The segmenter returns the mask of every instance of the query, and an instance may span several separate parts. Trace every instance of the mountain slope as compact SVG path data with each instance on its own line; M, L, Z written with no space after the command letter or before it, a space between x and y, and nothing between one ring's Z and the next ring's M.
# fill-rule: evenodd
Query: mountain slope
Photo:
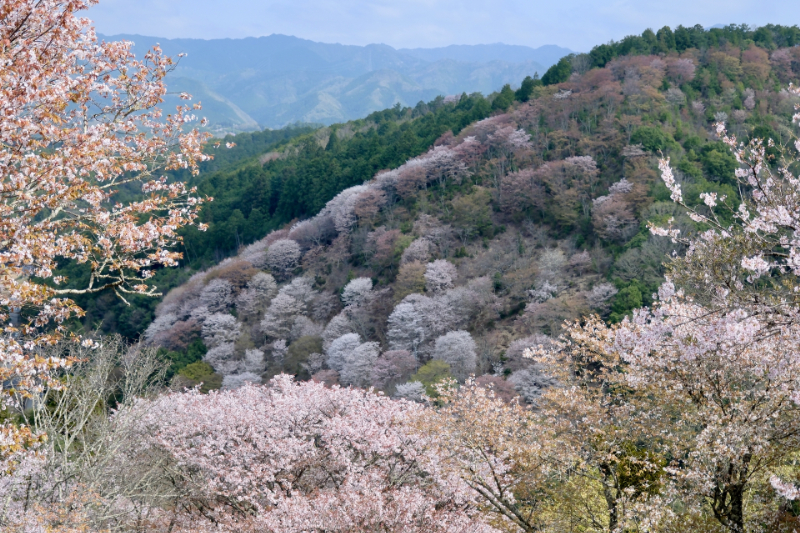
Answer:
M260 126L274 128L297 122L329 124L351 120L394 105L412 106L440 95L480 92L488 94L508 83L517 83L527 75L542 73L570 50L556 47L532 48L500 45L460 46L443 49L399 51L385 45L352 46L318 43L294 37L279 35L258 38L205 40L191 39L163 39L134 35L104 36L108 40L126 39L135 42L135 53L141 53L158 43L167 55L189 54L180 61L170 82L174 87L194 86L200 90L190 91L196 98L210 105L208 116L213 131L223 133L254 128L254 121Z
M530 402L547 382L546 372L521 356L521 348L550 341L564 321L595 312L612 323L647 303L663 278L665 257L680 246L648 232L647 222L662 224L672 217L685 235L701 228L677 209L658 177L657 153L670 156L688 205L700 205L700 191L732 197L736 161L714 131L713 124L723 119L740 140L755 137L785 138L797 99L780 88L800 79L800 47L760 48L746 34L738 47L718 40L705 49L668 47L664 53L623 54L617 49L602 68L585 69L585 62L566 63L566 82L545 86L539 83L503 104L502 92L490 102L480 97L410 109L397 108L374 114L369 121L319 130L252 164L209 177L200 190L227 194L203 213L211 227L208 234L187 234L187 250L206 250L196 258L222 256L220 246L245 230L274 230L219 264L199 273L165 297L144 337L178 361L202 358L231 388L246 380L263 380L281 371L329 382L375 387L410 397L448 375L460 380L473 371L503 394L519 393Z

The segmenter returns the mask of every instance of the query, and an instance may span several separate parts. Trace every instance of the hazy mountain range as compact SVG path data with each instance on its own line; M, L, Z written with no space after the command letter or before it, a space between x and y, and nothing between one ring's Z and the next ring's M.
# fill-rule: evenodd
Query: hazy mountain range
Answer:
M220 132L275 128L298 122L329 124L354 119L399 103L405 106L413 106L421 100L428 101L440 95L480 92L486 94L498 90L505 83L518 84L526 75L541 74L571 50L551 45L535 48L500 44L478 45L458 45L429 49L395 49L386 45L357 46L319 43L290 36L276 35L258 38L205 40L197 39L168 39L135 35L100 36L107 40L127 39L134 42L137 56L158 42L167 55L187 54L167 80L172 92L188 92L203 103L202 115L210 120L212 130Z

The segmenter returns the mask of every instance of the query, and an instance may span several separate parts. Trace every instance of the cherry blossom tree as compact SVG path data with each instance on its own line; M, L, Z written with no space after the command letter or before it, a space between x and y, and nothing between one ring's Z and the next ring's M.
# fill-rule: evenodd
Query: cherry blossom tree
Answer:
M369 262L378 270L392 265L395 261L395 250L397 241L401 234L400 229L388 230L382 226L369 234L364 252L369 255Z
M322 217L329 216L333 222L336 230L340 234L349 234L357 220L355 209L361 195L370 192L371 187L364 185L358 185L344 190L328 202L325 207L316 217Z
M278 240L288 238L290 231L285 229L279 229L271 232L264 238L244 248L240 254L241 259L250 262L255 268L263 268L267 266L267 257L266 253L269 247Z
M246 371L254 373L261 373L264 369L264 353L262 350L254 349L247 349L245 352L244 364Z
M503 209L509 213L523 212L528 209L542 209L546 196L545 187L542 178L542 172L532 168L528 168L508 173L500 179L500 199Z
M544 370L540 365L532 365L525 368L520 369L514 372L509 376L508 381L523 400L529 404L535 404L537 399L543 394L546 389L557 384L556 380L552 377L547 375Z
M494 292L492 281L488 276L470 279L466 286L456 287L447 291L439 297L452 312L455 318L452 328L464 329L479 327L497 318L498 313L502 308L502 303Z
M145 341L149 343L154 342L156 338L157 338L165 332L169 331L178 320L178 316L174 313L165 313L156 317L148 327L143 336Z
M583 273L586 269L590 267L592 263L592 259L588 251L583 251L575 254L570 257L568 262L569 266L577 271L579 275L583 275Z
M592 219L596 232L604 239L624 242L631 238L639 229L638 222L634 214L632 207L626 197L633 190L633 185L624 178L609 188L609 194L594 199L592 203Z
M693 61L687 58L683 58L672 61L667 64L667 73L670 78L679 85L692 81L694 79L696 68Z
M476 378L475 379L475 384L485 389L489 390L499 399L506 403L517 402L519 399L519 395L512 384L504 378L497 375L485 374Z
M475 372L477 358L476 349L476 345L470 334L465 331L452 331L436 339L432 358L441 360L449 364L452 375L460 380L464 380Z
M293 298L302 304L305 313L310 314L319 296L318 292L313 289L313 279L304 276L294 278L289 284L285 285L280 289L278 294L289 296Z
M371 220L377 215L381 208L387 201L386 195L383 191L376 189L371 189L360 194L354 203L353 209L353 213L357 216L359 220Z
M613 344L627 364L628 383L639 390L658 391L659 402L651 407L654 412L678 414L681 423L666 433L674 457L683 457L683 468L675 472L676 480L697 496L726 530L738 533L750 527L746 506L746 494L800 447L796 431L800 407L791 400L798 397L800 357L797 350L800 327L797 285L800 225L797 219L800 183L791 171L800 150L800 140L783 150L785 156L770 166L765 150L775 143L754 139L747 145L740 144L718 123L717 134L729 145L741 166L736 172L740 195L736 198L723 198L714 193L700 193L705 205L697 208L687 206L667 160L660 160L662 178L674 201L688 210L691 217L705 228L696 236L683 237L671 224L665 228L651 227L652 231L687 245L686 255L673 259L668 266L668 280L661 288L653 310L639 310L619 327Z
M303 315L295 317L291 330L290 337L293 341L303 337L310 336L319 337L323 332L323 326L314 322L314 321Z
M445 468L462 478L482 500L484 510L495 516L511 531L540 532L546 523L543 519L542 506L547 497L547 477L552 471L550 460L552 440L548 438L546 427L539 424L531 412L514 403L508 404L495 396L492 391L477 385L470 379L463 387L441 386L439 400L443 405L442 409L426 411L420 426L436 437L435 444L444 460Z
M800 393L800 358L796 349L800 329L795 325L772 330L770 322L784 317L770 317L747 308L716 312L671 292L668 284L660 290L661 299L652 311L638 311L630 322L625 322L616 337L616 345L628 365L628 381L639 389L658 392L658 403L650 406L653 414L679 413L680 424L668 434L673 453L683 457L683 468L676 472L677 479L687 487L686 491L701 495L717 519L731 532L744 531L747 526L745 503L747 491L772 469L800 448L800 441L794 429L800 421L800 407L791 400Z
M403 252L401 259L402 264L413 262L427 263L431 256L431 243L428 239L422 238L418 238L411 243Z
M240 326L235 317L227 313L217 313L209 316L205 321L203 325L201 334L204 342L208 347L213 347L225 343L231 343L235 341L238 336Z
M345 306L351 306L358 305L364 302L372 290L373 286L372 280L369 278L356 278L349 282L343 289L341 298Z
M271 343L272 358L281 365L285 359L288 352L287 343L285 339L278 339Z
M153 345L164 347L169 350L180 351L185 350L190 343L196 339L201 329L201 325L195 320L190 318L189 320L175 322L170 329L161 332L149 340Z
M355 332L354 326L350 321L346 313L340 313L332 318L325 328L322 335L323 341L323 348L327 350L333 341L346 334Z
M394 397L403 399L414 402L421 403L427 400L426 390L425 385L418 381L410 381L396 386Z
M355 333L347 333L331 342L330 346L326 349L327 363L329 368L338 372L342 372L350 356L362 343L361 337Z
M533 346L538 346L549 347L553 342L551 338L545 335L538 334L514 340L510 343L505 351L505 357L504 368L513 372L536 364L533 360L524 356L525 352Z
M387 336L391 350L408 350L416 357L429 354L434 340L451 329L456 322L457 318L454 312L443 298L431 298L417 294L412 294L405 297L394 309L388 319L388 329Z
M407 198L414 194L418 190L427 184L427 180L425 162L418 157L409 161L399 168L395 186L398 194L403 198Z
M411 402L396 401L358 389L327 388L316 382L295 383L285 374L273 379L268 388L246 385L232 391L203 395L195 392L172 394L150 401L141 401L134 407L117 415L119 419L135 414L142 419L140 425L146 449L169 454L175 461L174 481L188 492L179 505L164 510L171 524L183 530L278 531L289 533L322 530L333 532L462 532L489 533L495 530L479 520L474 496L457 476L444 472L426 437L416 434L409 426L423 408Z
M320 215L310 219L302 221L292 227L289 233L289 238L296 241L304 249L322 246L331 241L336 236L336 229L332 218L327 215Z
M214 279L209 282L200 294L200 304L208 308L210 312L214 313L222 311L231 306L233 302L232 287L231 283L226 280L220 279Z
M236 310L246 316L255 316L263 312L277 293L277 284L273 276L267 273L259 272L253 276L247 285L246 289L240 292L236 299Z
M385 389L394 382L402 381L408 378L413 373L417 366L417 361L409 351L405 350L391 350L383 353L375 362L372 369L371 378L371 385L379 389Z
M271 302L263 318L260 323L261 329L268 337L277 338L286 338L290 335L294 322L295 317L304 311L304 304L288 294L283 293L276 296Z
M252 372L244 372L239 374L231 374L224 376L222 383L222 390L228 390L237 389L243 386L247 383L260 384L262 379L260 375Z
M427 265L425 273L426 289L434 294L439 293L445 290L453 287L453 283L458 275L455 265L443 259L431 262Z
M179 318L189 317L191 310L199 305L198 301L200 293L205 286L205 282L206 272L198 272L191 277L187 282L173 289L166 294L161 302L156 309L156 316L170 313L174 314Z
M594 315L581 322L565 323L565 333L560 340L529 348L524 355L535 359L551 376L549 386L537 392L535 400L540 417L538 423L550 429L549 439L554 450L552 466L570 471L573 480L559 489L570 496L566 504L581 509L589 509L601 502L600 510L576 518L587 527L600 527L610 532L630 529L651 530L668 515L669 492L664 489L663 433L674 421L659 417L652 405L663 403L663 397L655 391L633 391L627 386L622 357L614 347L615 332Z
M380 354L380 345L376 342L366 342L358 346L350 352L345 353L344 363L340 372L340 382L344 385L351 385L364 388L369 387L373 368Z
M488 146L480 142L473 136L468 136L460 143L454 147L454 151L463 163L474 172L481 157L488 148Z
M280 239L269 246L266 255L267 265L279 276L286 276L297 266L302 254L299 244L291 239Z
M233 342L224 342L210 348L203 357L203 361L207 363L213 368L215 372L223 376L228 375L235 374L241 371L241 362L235 358L235 346Z
M611 283L600 283L602 284L595 285L587 295L587 300L590 306L596 309L603 310L607 310L609 300L617 294L618 290Z
M754 139L746 146L738 143L735 137L728 136L722 124L717 124L717 133L730 148L741 166L735 173L743 194L738 198L725 198L713 193L701 193L700 197L705 205L691 209L684 201L680 185L676 182L668 158L660 161L662 177L674 201L686 209L693 221L710 226L708 230L693 238L682 237L672 220L666 228L651 226L653 234L665 236L690 247L685 255L670 262L668 275L676 285L688 291L699 303L721 309L763 305L767 301L787 317L778 324L793 323L799 297L795 295L796 278L800 272L800 222L796 204L800 201L800 185L790 169L799 157L787 152L774 170L768 163L767 146L774 146L774 141ZM719 215L724 211L734 222L728 224ZM794 147L785 149L800 151L800 140L795 140ZM800 124L800 108L793 121ZM797 95L800 90L792 89ZM784 283L790 283L788 290Z
M164 78L176 64L155 48L136 61L129 42L98 43L90 21L77 15L95 2L91 0L50 1L14 0L3 3L0 37L3 68L0 74L0 139L0 172L3 182L0 267L3 336L0 351L0 381L14 386L5 388L2 400L39 393L49 371L66 361L38 356L38 347L55 342L66 319L83 313L69 297L109 290L124 298L131 294L157 295L156 289L148 282L155 266L175 266L181 254L169 250L180 240L178 229L195 223L202 201L180 182L169 182L161 171L184 168L196 174L198 162L208 158L201 152L206 136L196 130L185 132L186 123L193 119L191 106L181 106L165 118L157 107L166 93ZM86 286L66 288L65 279L54 274L58 261L66 259L92 267ZM139 185L142 198L122 205L113 198L117 189ZM12 437L18 430L3 426L3 434ZM19 311L26 308L24 323Z

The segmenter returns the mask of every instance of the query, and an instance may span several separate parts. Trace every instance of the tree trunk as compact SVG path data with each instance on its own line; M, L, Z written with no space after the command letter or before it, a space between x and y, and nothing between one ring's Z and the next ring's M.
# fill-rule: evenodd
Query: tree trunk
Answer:
M609 522L608 523L608 531L613 532L616 530L619 518L616 494L613 488L616 484L613 469L610 465L606 464L600 465L600 470L604 477L603 487L604 495L607 505Z
M744 485L738 485L730 489L730 501L729 522L728 529L733 533L744 533L744 520L743 509L744 489Z
M744 507L743 503L746 484L745 482L740 482L735 484L730 484L723 487L719 487L715 490L712 505L715 518L731 533L744 533Z

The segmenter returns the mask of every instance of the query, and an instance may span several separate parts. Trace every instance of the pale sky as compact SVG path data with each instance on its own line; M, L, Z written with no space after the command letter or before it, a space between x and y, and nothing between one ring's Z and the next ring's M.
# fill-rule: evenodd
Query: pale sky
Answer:
M170 38L236 38L265 36L275 33L295 36L320 42L362 45L373 43L385 43L396 48L445 46L451 44L485 44L499 42L537 47L546 44L555 44L579 51L587 51L593 46L653 27L701 24L707 27L717 24L742 23L761 25L769 23L788 25L800 24L800 0L558 0L545 2L541 0L102 0L88 12L100 33L109 34L130 33Z

